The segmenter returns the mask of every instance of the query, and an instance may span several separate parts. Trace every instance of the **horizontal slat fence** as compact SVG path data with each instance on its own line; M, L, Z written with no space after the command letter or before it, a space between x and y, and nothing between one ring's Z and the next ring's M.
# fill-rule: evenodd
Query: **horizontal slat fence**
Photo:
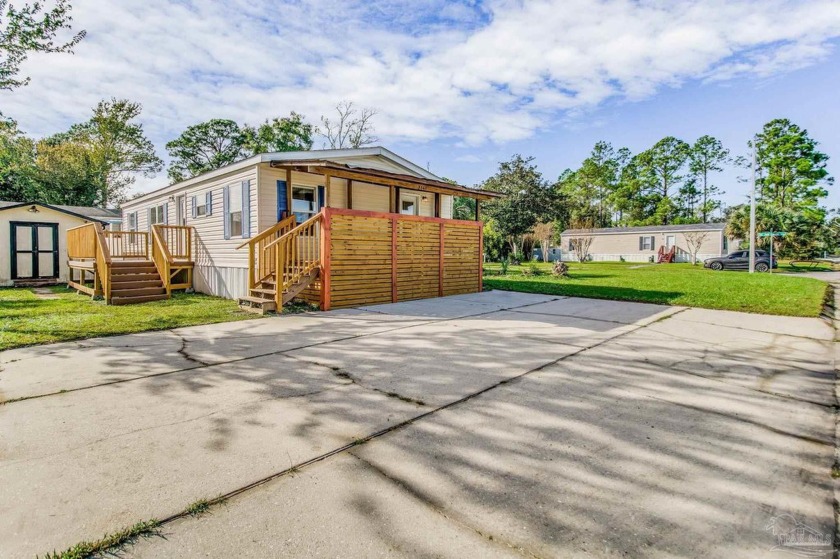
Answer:
M481 289L482 244L481 223L477 222L332 208L325 208L324 241L327 255L323 263L323 309L412 300L454 294L477 292Z

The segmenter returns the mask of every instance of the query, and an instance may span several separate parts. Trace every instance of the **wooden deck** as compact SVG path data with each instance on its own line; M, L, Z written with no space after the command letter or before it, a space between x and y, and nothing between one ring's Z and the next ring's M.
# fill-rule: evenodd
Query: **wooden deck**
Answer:
M67 231L67 240L70 275L67 282L70 287L94 297L101 297L109 304L125 304L140 303L169 298L173 289L191 289L194 264L192 260L192 227L153 225L151 234L144 232L119 231L115 232L102 230L99 224L89 223Z

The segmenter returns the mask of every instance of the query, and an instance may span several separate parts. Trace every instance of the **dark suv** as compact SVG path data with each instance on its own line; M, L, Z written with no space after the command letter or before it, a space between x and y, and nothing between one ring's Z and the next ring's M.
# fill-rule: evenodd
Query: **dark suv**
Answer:
M749 269L749 250L733 252L726 256L707 259L704 262L704 267L714 270L745 269ZM767 251L760 250L755 250L755 271L760 272L765 272L769 270L771 265L770 257ZM772 260L772 267L777 269L777 263L775 255Z

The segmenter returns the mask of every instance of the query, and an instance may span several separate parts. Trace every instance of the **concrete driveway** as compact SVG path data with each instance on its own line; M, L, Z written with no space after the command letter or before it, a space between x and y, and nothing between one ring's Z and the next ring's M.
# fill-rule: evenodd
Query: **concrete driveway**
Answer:
M195 501L233 494L206 514L166 521L159 536L139 540L121 551L126 557L640 557L752 557L772 555L780 537L802 525L822 535L834 536L835 390L834 329L821 319L788 318L496 291L464 296L81 341L0 353L0 449L0 557L29 557L97 538L143 520L175 516Z

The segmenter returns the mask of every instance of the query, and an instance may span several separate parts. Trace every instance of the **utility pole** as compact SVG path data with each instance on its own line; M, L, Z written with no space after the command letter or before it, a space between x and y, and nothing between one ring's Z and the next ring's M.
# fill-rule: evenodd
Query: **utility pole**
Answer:
M752 161L752 189L750 205L750 231L749 254L749 273L755 273L755 256L756 234L756 161L755 146L753 146Z

